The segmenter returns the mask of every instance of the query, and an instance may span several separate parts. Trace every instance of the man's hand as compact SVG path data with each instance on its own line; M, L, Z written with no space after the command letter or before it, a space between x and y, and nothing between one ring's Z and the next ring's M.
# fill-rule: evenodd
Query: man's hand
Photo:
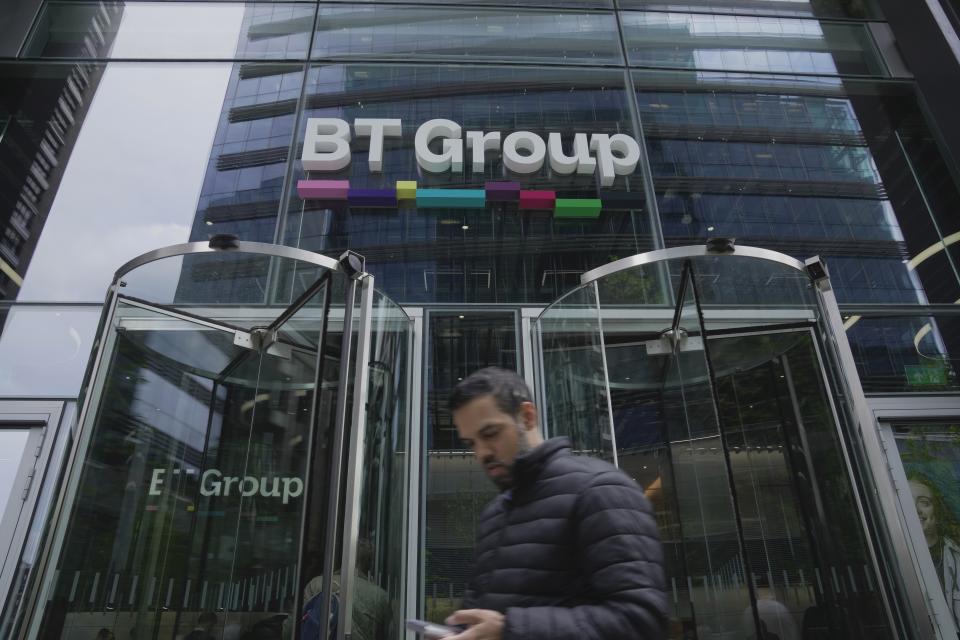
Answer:
M446 619L445 623L449 625L468 625L469 629L459 634L447 638L444 640L501 640L504 624L504 615L496 611L481 609L458 610Z

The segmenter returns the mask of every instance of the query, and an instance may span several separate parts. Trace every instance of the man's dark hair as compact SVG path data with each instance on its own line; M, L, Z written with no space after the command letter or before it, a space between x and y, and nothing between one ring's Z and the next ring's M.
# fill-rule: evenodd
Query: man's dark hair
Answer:
M496 367L487 367L471 374L456 385L449 399L449 407L451 414L474 400L484 396L491 395L500 410L514 417L519 413L521 404L525 402L532 402L532 395L524 379L514 371Z

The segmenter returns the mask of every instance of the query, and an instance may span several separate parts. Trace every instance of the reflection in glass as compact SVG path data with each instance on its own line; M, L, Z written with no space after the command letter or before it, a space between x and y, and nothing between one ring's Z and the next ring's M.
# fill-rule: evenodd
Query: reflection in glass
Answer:
M427 389L425 400L425 528L422 533L424 541L424 610L426 619L441 623L449 614L458 609L470 574L469 561L473 556L478 518L482 509L498 492L468 449L461 444L447 406L449 395L458 381L480 368L494 366L516 370L519 365L517 353L516 319L513 313L477 312L465 309L459 312L436 311L428 314Z
M541 419L545 427L547 437L561 435L570 437L573 450L612 461L613 447L603 347L601 340L601 321L596 286L586 285L575 290L551 306L551 313L538 320L534 328L542 346L542 374L545 402L541 408Z
M363 460L364 464L363 481L360 489L360 513L353 598L353 638L360 640L377 640L394 637L402 622L403 599L406 583L405 566L409 488L407 480L409 434L407 416L408 382L410 378L408 351L410 335L410 321L401 309L379 292L375 292L371 358L369 362L369 384Z
M189 238L195 241L205 240L212 234L229 233L247 241L273 242L288 156L296 119L295 106L300 95L303 79L303 65L243 63L235 65L228 82L202 185Z
M892 638L876 572L840 435L848 423L842 399L827 385L814 326L820 314L808 277L793 266L738 256L707 256L641 265L599 279L599 301L590 297L591 285L580 288L546 310L539 320L547 421L556 427L556 407L571 404L590 415L592 396L567 402L556 380L568 378L582 389L585 380L595 380L596 398L608 393L619 466L641 484L654 506L665 550L671 638L763 637L761 633L782 638ZM605 358L570 357L594 351L602 336ZM605 422L598 419L588 439L602 437ZM569 362L570 373L558 376L556 362ZM581 417L562 428L573 431L587 421ZM601 319L590 323L581 311L588 308ZM547 327L568 328L549 335ZM586 296L586 304L568 304Z
M762 15L766 16L775 15L799 17L830 17L864 19L869 18L883 18L875 0L685 0L618 0L618 7L666 11L685 11L720 14Z
M306 57L315 9L310 5L274 2L47 2L25 49L26 57L59 58L158 59L302 59ZM94 48L94 42L110 43L106 49Z
M923 540L915 541L914 547L928 552L954 622L960 627L960 530L960 452L960 424L920 424L894 424L892 428L907 478ZM907 512L906 517L912 519L914 514Z
M719 336L708 339L726 431L734 483L737 492L747 553L746 564L758 593L761 615L770 631L782 637L795 637L804 628L837 637L883 637L888 632L867 542L858 518L854 490L845 471L842 443L833 420L829 397L810 330L804 329L793 331L764 331L732 337Z
M846 332L864 391L868 393L925 392L948 392L960 389L960 316L952 315L890 317L852 316L844 317Z
M437 60L543 62L603 64L621 64L615 17L611 13L510 9L456 9L452 8L380 5L375 7L360 5L329 5L320 9L317 36L311 58L395 58L419 60Z
M41 205L49 209L19 296L19 300L102 301L115 269L132 257L163 246L188 240L206 163L232 68L229 63L116 63L82 66L101 75L97 85L90 85L82 97L83 105L89 105L80 127L60 128L65 136L76 137L58 191ZM56 94L44 97L51 109L58 99ZM54 119L54 125L70 120ZM63 261L69 255L68 267Z
M83 377L92 348L101 310L98 306L70 307L16 305L0 309L0 394L10 397L27 397L41 394L56 397L75 397L79 394ZM1 321L5 314L6 322Z
M544 137L551 131L560 132L569 143L574 132L632 132L632 119L621 70L590 70L488 66L330 64L310 68L307 81L307 117L335 117L351 121L356 117L401 118L403 126L402 138L386 139L382 173L370 173L364 145L355 145L350 168L335 173L305 174L295 159L285 234L285 243L335 256L348 247L366 256L379 288L394 298L406 302L527 302L552 300L572 288L583 271L652 247L640 177L619 176L609 191L625 199L609 205L594 219L555 219L550 211L520 211L515 203L489 203L485 209L419 209L403 204L396 210L331 205L298 197L293 186L302 178L347 179L360 188L394 188L397 180L416 180L419 188L483 188L486 181L517 180L524 189L556 190L558 197L600 198L596 177L585 175L558 176L547 169L521 178L507 173L498 155L490 152L483 172L473 172L468 164L465 173L429 174L418 170L413 147L417 126L432 118L449 118L468 130L509 132L526 129Z
M728 73L670 73L634 72L663 231L668 246L696 244L711 236L736 237L739 243L777 250L802 259L818 254L825 258L840 302L890 303L953 302L960 298L960 284L944 251L937 251L941 234L957 229L952 204L960 195L936 146L933 133L926 126L912 87L907 85L793 76L768 76Z
M304 476L304 453L316 354L293 348L287 357L250 351L234 344L233 333L195 324L123 302L118 307L114 353L100 400L100 411L91 424L91 440L79 479L76 498L57 567L59 576L48 595L43 632L54 638L107 622L116 634L171 635L192 629L201 612L215 612L217 631L235 627L280 627L290 612Z
M638 66L727 71L782 73L805 73L823 75L885 75L885 70L864 26L850 23L830 23L813 20L689 13L623 12L621 16L629 61Z
M3 424L0 430L0 522L4 519L5 513L14 485L30 432L30 429L18 429L15 425ZM8 549L4 549L5 554Z

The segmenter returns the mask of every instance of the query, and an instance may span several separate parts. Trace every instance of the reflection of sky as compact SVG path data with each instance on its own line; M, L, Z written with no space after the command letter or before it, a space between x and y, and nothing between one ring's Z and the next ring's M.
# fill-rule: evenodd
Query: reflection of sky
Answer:
M111 58L163 59L167 58L224 59L233 58L236 52L245 8L243 4L201 3L128 3L124 7L123 16L110 53Z
M4 513L5 508L13 488L22 453L29 436L29 430L0 430L0 516Z
M78 395L101 311L100 307L60 308L19 306L10 310L4 329L0 337L0 395L18 397L35 395L41 391L44 395L69 397Z
M102 300L114 270L134 256L167 245L187 241L232 66L228 63L111 63L104 72L72 153L18 297L22 300ZM177 282L171 274L171 291Z

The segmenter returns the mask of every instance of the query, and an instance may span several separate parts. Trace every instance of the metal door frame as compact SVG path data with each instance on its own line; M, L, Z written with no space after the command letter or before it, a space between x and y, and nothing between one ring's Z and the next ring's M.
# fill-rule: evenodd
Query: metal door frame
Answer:
M0 541L8 541L8 545L0 547L5 559L0 560L0 609L5 607L31 525L41 490L45 485L51 453L59 432L64 411L64 401L1 401L0 406L0 424L8 423L12 426L19 424L29 425L31 432L23 454L17 477L4 513L0 513ZM10 507L15 499L21 503L17 518L12 520Z
M861 524L868 540L868 548L877 576L901 579L907 607L914 612L927 611L929 620L931 612L918 574L910 558L908 533L903 528L898 514L899 500L887 470L887 462L876 419L863 391L826 265L818 256L801 261L782 253L757 247L731 245L693 245L654 250L617 260L587 272L581 276L581 286L588 285L613 274L639 266L698 257L745 257L780 264L805 274L810 280L826 333L819 342L831 351L832 358L822 358L821 363L826 367L832 359L838 383L849 402L852 433L866 466L865 477L870 486L855 486ZM875 509L870 510L885 527L892 548L882 556L893 564L892 571L884 569L877 543L871 535L870 519L860 503L859 494L875 494ZM533 344L533 358L538 379L538 399L543 403L542 338L540 331L542 315L551 309L552 305L545 308L533 323L529 335ZM888 590L892 586L880 590L892 630L898 628ZM917 631L920 638L939 638L931 619L930 626ZM840 433L841 441L846 441L844 434ZM829 379L828 372L824 369L825 379Z

